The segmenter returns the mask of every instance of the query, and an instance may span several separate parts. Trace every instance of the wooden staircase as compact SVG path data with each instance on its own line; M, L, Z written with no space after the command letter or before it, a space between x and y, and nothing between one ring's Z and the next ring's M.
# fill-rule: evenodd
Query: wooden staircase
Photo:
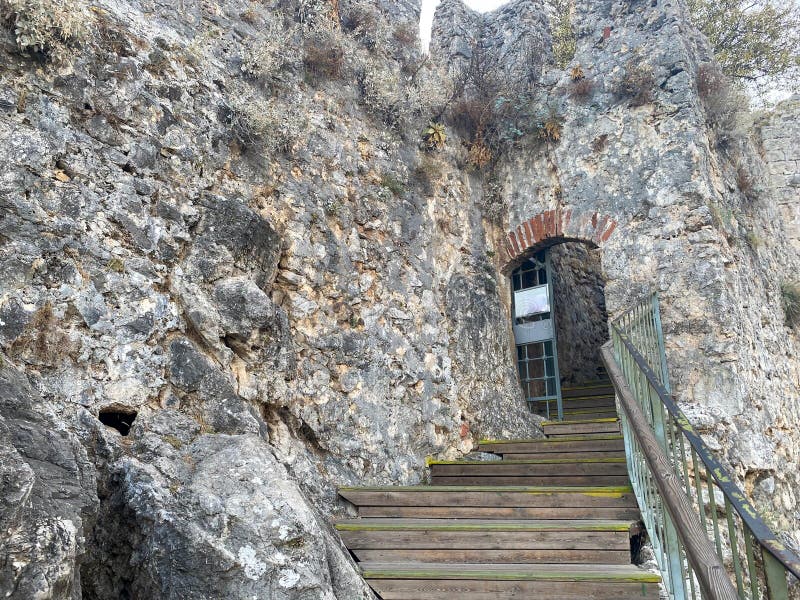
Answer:
M627 476L624 449L614 406L613 388L602 382L563 390L566 421L544 423L545 440L495 440L481 442L479 450L500 455L501 461L431 461L431 486L340 488L340 495L357 507L359 518L338 522L336 527L372 589L384 600L486 600L534 598L565 600L658 599L660 577L631 565L630 527L639 521L639 513Z

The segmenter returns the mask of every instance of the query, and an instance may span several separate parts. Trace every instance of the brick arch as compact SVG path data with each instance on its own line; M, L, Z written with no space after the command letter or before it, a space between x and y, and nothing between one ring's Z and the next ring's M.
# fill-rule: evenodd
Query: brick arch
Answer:
M544 247L565 241L581 241L595 247L602 247L616 229L617 221L610 216L596 211L581 211L570 208L544 211L527 220L508 232L505 248L508 259L504 271L513 265L526 254L529 249L536 247Z

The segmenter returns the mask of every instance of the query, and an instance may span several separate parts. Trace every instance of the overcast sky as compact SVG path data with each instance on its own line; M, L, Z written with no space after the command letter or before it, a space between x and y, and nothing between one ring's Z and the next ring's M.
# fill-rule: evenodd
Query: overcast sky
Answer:
M427 48L430 38L430 31L435 7L439 4L439 0L422 0L421 19L420 28L423 47ZM493 10L507 3L510 0L465 0L465 3L470 7L481 12L485 12Z

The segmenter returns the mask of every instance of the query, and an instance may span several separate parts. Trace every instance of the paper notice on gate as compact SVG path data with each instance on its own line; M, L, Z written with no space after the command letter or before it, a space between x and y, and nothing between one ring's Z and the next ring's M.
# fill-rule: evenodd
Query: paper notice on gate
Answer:
M520 318L543 313L550 312L550 306L548 290L548 285L543 285L515 292L514 300L515 310L515 318Z

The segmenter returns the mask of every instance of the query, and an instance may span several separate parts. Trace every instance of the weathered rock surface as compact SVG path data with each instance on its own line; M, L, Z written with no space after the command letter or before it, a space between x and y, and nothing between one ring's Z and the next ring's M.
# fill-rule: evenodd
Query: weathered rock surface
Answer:
M491 195L482 174L464 167L466 150L452 131L442 152L422 152L418 133L442 108L453 85L443 70L422 60L413 38L418 2L297 1L147 2L73 0L74 14L86 15L82 40L50 40L60 59L20 47L9 27L0 28L0 300L2 491L0 498L2 592L12 598L215 598L369 598L327 520L348 510L335 497L337 484L413 484L425 478L425 456L453 458L471 451L477 438L539 436L518 389L510 330L505 231L545 209L560 207L613 216L618 229L586 267L578 254L563 257L568 276L595 289L570 301L585 306L604 283L606 307L612 316L654 285L661 293L675 391L764 507L773 507L783 528L797 532L798 458L797 335L784 327L777 292L781 279L796 272L798 262L768 198L748 204L736 188L734 168L716 146L693 82L698 64L711 56L677 0L654 3L581 0L572 19L578 35L576 59L595 86L587 100L568 95L569 71L553 67L549 15L532 0L515 1L493 15L479 16L453 0L443 1L434 28L433 54L456 72L478 40L542 108L553 107L564 119L559 144L528 135L516 140L494 172ZM647 60L654 70L654 102L635 107L614 91L630 60ZM97 420L111 410L134 420L127 436ZM586 356L602 332L594 329L564 362ZM565 319L576 332L598 319ZM317 46L333 49L329 63L310 52ZM754 230L765 241L757 248L745 241Z
M94 467L76 436L60 421L52 407L33 389L24 374L14 368L0 354L0 480L2 487L0 498L0 595L15 598L81 598L80 566L87 551L85 536L92 526L98 507Z
M317 515L283 465L278 462L266 440L255 434L232 435L203 433L197 421L168 408L147 419L138 420L131 432L132 455L122 457L111 466L109 497L104 500L92 543L93 560L84 571L84 598L246 598L259 597L283 600L305 598L372 598L369 591L323 521Z

